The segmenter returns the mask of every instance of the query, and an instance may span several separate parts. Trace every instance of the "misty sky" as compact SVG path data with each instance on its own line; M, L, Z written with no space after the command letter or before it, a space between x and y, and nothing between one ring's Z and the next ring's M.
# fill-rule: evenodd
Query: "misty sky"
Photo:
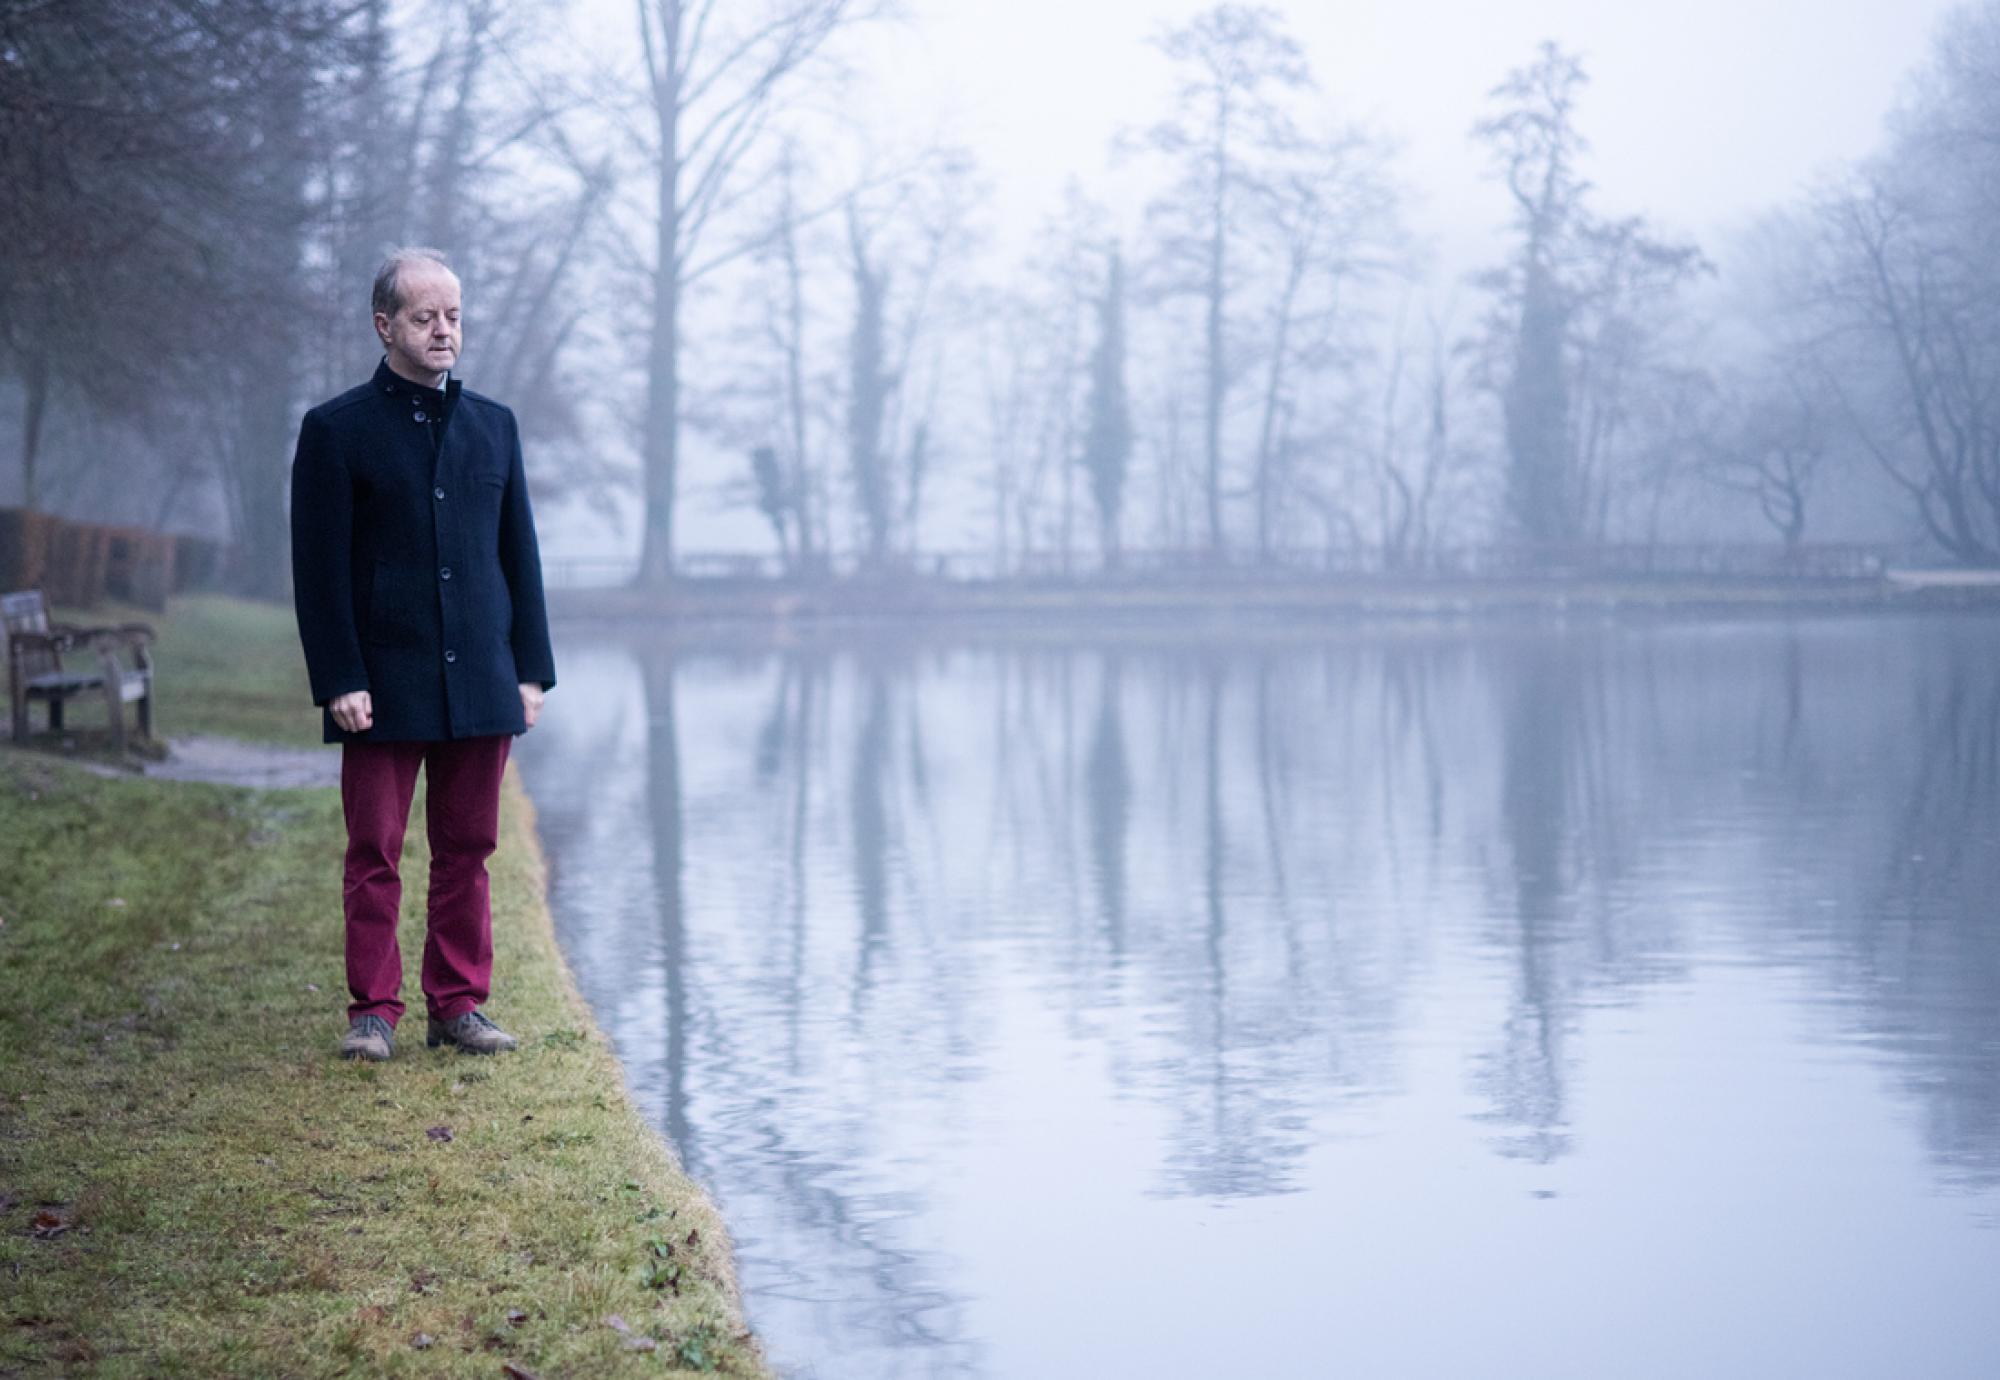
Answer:
M1896 91L1924 54L1949 0L1691 0L1645 6L1588 0L1377 0L1372 3L1282 0L1277 4L1336 108L1401 140L1399 167L1416 199L1411 218L1455 259L1475 251L1479 228L1501 214L1497 192L1467 134L1490 88L1548 37L1583 55L1592 79L1579 119L1594 145L1591 169L1607 212L1645 212L1703 239L1749 212L1783 199L1815 171L1869 150ZM868 46L885 59L873 71L915 120L944 111L947 131L972 146L997 185L1003 236L1013 238L1054 205L1066 175L1102 179L1112 133L1153 120L1164 107L1168 65L1144 40L1207 6L1193 0L910 0L913 23L900 35L877 31Z

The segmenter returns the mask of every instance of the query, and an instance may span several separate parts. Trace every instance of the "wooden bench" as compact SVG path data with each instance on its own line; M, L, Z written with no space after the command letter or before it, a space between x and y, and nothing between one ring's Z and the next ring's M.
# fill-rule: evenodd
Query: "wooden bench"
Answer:
M122 753L126 744L124 704L136 702L137 731L141 737L152 738L153 630L141 624L94 628L51 624L40 590L0 594L0 619L5 625L13 739L23 744L29 737L29 705L37 699L47 702L50 732L62 730L64 702L72 696L98 691L106 699L113 748ZM89 657L88 669L77 669L74 662ZM63 666L66 653L73 666Z

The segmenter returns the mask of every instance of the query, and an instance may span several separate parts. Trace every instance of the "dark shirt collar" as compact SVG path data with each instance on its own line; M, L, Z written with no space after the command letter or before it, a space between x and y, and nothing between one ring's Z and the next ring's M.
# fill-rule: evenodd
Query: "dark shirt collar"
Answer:
M444 389L433 388L408 380L390 368L385 356L378 365L373 378L374 385L386 395L434 403L444 403L455 398L461 387L460 382L455 375L448 374Z

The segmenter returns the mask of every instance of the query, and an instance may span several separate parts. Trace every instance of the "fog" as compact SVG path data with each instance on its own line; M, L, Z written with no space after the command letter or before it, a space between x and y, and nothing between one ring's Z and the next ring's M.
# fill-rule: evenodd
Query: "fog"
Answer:
M562 673L516 760L536 808L558 938L642 1110L716 1199L736 1243L749 1322L781 1369L853 1377L1159 1374L1984 1375L2000 1342L2000 1005L1992 894L2000 869L2000 686L1990 648L2000 517L2000 0L1911 3L1220 5L1115 0L0 0L0 590L42 583L71 524L166 556L154 582L284 600L299 418L378 368L370 283L396 246L441 250L464 281L463 380L519 417Z
M466 0L445 6L224 3L201 28L184 2L16 4L0 11L5 257L0 273L0 503L216 538L239 586L283 585L284 480L299 413L364 376L376 353L363 305L372 265L395 243L436 243L462 271L469 314L461 377L521 414L553 578L594 584L729 571L1002 573L1192 562L1424 570L1483 553L1865 543L1895 557L1983 565L2000 556L1999 447L1979 382L1995 348L1986 236L2000 7L1703 3L1644 13L1578 3L1376 6L986 5L829 0L722 6L690 0Z

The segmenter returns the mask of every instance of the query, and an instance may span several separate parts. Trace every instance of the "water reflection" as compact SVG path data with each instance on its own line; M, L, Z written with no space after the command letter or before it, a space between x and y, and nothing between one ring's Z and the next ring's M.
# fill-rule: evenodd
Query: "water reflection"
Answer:
M548 844L563 942L645 1105L732 1220L753 1318L782 1363L815 1376L1104 1374L1099 1338L1128 1366L1156 1346L1167 1374L1194 1371L1232 1288L1261 1324L1215 1343L1214 1364L1299 1375L1446 1358L1451 1339L1412 1334L1407 1298L1431 1296L1453 1269L1501 1315L1603 1292L1602 1259L1700 1225L1705 1246L1792 1280L1759 1307L1811 1314L1820 1269L1890 1283L1894 1261L1932 1261L1921 1300L1899 1302L1898 1366L1938 1374L2000 1346L2000 1325L1956 1307L1962 1291L2000 1286L2000 1130L2000 680L1986 623L1932 620L1575 631L1384 632L1224 645L935 646L890 639L724 654L635 637L569 638L563 696L521 752ZM1611 1340L1583 1332L1536 1354L1542 1373L1630 1373L1636 1345L1665 1373L1724 1373L1656 1306ZM1739 1347L1740 1372L1868 1373L1836 1309L1773 1358ZM1665 1250L1627 1265L1631 1287L1658 1300L1686 1287ZM1838 1260L1820 1260L1795 1220L1841 1201ZM1294 1279L1314 1279L1357 1310L1330 1344L1323 1297L1290 1299ZM1747 1212L1674 1199L1670 1183L1746 1192ZM1944 1189L1949 1212L1911 1211L1910 1196ZM1798 1187L1802 1149L1826 1182Z

